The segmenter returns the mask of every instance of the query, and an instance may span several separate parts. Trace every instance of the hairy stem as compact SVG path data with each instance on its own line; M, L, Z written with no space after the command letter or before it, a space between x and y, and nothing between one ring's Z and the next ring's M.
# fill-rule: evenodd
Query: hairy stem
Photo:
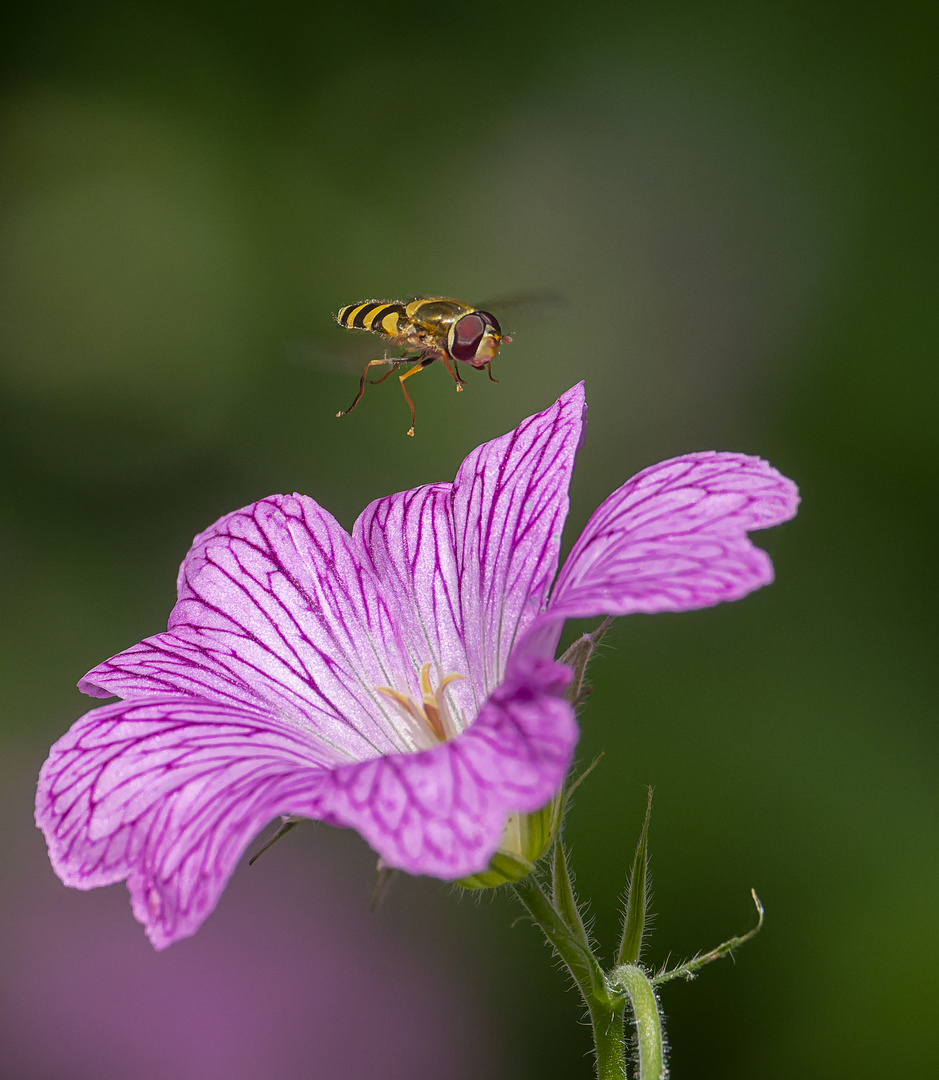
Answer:
M628 997L634 1019L639 1064L637 1080L665 1080L667 1073L665 1062L661 1018L653 985L643 969L633 964L624 964L613 971L611 979L615 986L622 988Z
M598 1080L626 1080L626 1050L624 1032L624 1020L625 1002L620 1002L614 1006L605 1006L597 1002L589 1002L589 1008L596 1055L596 1067Z
M620 965L608 979L582 935L582 927L571 927L534 878L530 876L513 884L514 891L571 973L589 1010L596 1053L597 1080L626 1080L626 1043L624 1031L624 1016L628 1004L634 1015L639 1054L638 1080L664 1080L665 1074L661 1024L656 998L651 984L642 969L630 964Z

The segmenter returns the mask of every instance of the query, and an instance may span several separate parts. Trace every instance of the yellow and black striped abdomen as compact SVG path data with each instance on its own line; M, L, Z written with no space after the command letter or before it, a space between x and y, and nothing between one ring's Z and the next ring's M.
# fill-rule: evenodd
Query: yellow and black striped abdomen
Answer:
M337 322L343 327L376 332L395 338L409 323L404 304L398 302L376 301L367 301L343 307L336 316Z

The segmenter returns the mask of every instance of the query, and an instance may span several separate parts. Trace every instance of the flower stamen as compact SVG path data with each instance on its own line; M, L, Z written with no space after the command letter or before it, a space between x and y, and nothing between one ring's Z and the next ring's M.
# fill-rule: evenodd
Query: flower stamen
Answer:
M405 718L416 722L418 733L429 730L437 742L446 742L458 732L444 696L445 688L454 680L462 680L464 676L458 673L451 673L440 677L438 672L439 683L436 689L431 686L430 673L433 663L428 661L421 665L420 673L421 703L416 702L409 694L384 686L375 687L376 691L388 697L399 709Z

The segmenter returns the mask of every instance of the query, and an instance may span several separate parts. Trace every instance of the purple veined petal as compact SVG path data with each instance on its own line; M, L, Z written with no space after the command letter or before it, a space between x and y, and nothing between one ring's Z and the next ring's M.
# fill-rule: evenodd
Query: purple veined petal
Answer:
M569 508L568 491L577 452L583 440L586 407L582 382L561 396L553 407L522 422L513 432L478 448L466 458L454 481L453 508L460 579L460 595L466 647L471 670L484 672L484 686L491 691L503 677L513 645L543 608L557 569L562 532Z
M460 707L475 715L474 696L468 675L458 591L458 579L450 505L452 484L437 483L386 497L371 503L354 523L353 536L392 607L401 639L407 643L415 671L426 661L435 662L443 673L457 672L464 676L463 684L451 687L449 693L458 698Z
M213 909L245 848L270 819L286 813L356 828L391 866L450 879L483 870L499 843L510 812L534 810L549 801L565 777L578 734L572 708L561 696L571 673L562 664L524 655L513 661L505 682L494 693L469 731L428 751L381 756L352 766L321 758L321 747L303 731L252 710L186 698L137 700L104 706L85 715L54 745L39 777L35 820L46 836L53 868L66 885L86 889L127 880L134 913L158 949L195 932Z
M560 572L545 621L556 625L562 618L695 609L738 598L772 580L772 566L767 554L749 541L746 532L778 524L794 516L799 499L795 485L762 459L733 453L703 452L679 457L644 470L611 495L592 516Z
M296 495L270 497L227 516L197 538L180 570L179 599L171 615L168 631L140 643L93 669L79 685L84 692L133 698L189 694L223 704L259 708L289 719L312 732L350 761L405 749L392 708L374 688L387 685L416 693L419 685L399 628L372 572L348 534L312 499Z
M464 714L472 717L502 678L514 641L543 606L557 567L561 533L569 505L567 494L577 449L581 441L585 407L583 385L579 383L545 411L526 420L513 431L478 448L466 458L453 484L437 484L384 498L370 505L358 519L352 535L366 553L390 603L396 601L395 619L414 652L415 664L431 658L446 672L455 671L469 677L449 689Z
M53 867L66 885L85 890L127 879L134 913L157 949L194 932L213 909L244 848L265 824L279 814L296 813L313 817L328 762L318 762L319 748L299 732L252 711L187 699L152 699L115 703L86 713L53 747L41 771L36 800L36 822L45 834Z
M332 770L321 798L319 817L333 824L355 828L390 867L452 880L485 870L499 845L510 813L537 811L558 791L570 766L578 731L572 707L561 696L571 676L568 668L544 657L513 654L505 682L495 691L470 728L452 741L416 754L385 757Z
M498 682L515 636L541 607L556 566L561 529L567 510L567 488L582 427L583 389L579 386L513 432L478 449L465 462L454 485L439 484L378 501L361 516L352 539L311 498L274 496L225 517L197 537L179 573L179 597L167 631L121 653L90 672L79 686L95 696L141 697L187 693L214 701L270 709L308 727L352 760L406 749L392 708L375 687L389 686L419 699L419 668L427 659L439 664L439 677L457 671L465 680L447 690L462 716L471 718Z

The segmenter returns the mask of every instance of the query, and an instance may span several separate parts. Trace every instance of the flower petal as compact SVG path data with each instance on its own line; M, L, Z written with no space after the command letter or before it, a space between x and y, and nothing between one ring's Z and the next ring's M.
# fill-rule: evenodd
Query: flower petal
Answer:
M456 699L471 716L500 682L515 640L543 607L557 565L561 534L569 503L567 494L577 449L581 442L585 407L582 383L564 394L552 407L524 421L513 431L478 448L466 458L452 485L438 484L384 498L370 505L357 520L353 535L363 547L390 603L397 602L395 617L407 642L427 649L415 661L434 659L444 671L458 671L471 677L452 689Z
M561 695L569 678L568 668L542 658L520 656L471 729L453 741L424 752L386 756L329 770L316 763L317 747L305 734L251 710L186 698L137 700L104 706L85 715L53 747L40 774L35 819L46 836L52 865L65 884L86 890L126 879L135 915L157 949L194 933L212 910L244 849L270 819L288 813L356 828L389 865L450 880L484 869L497 847L510 812L535 810L550 799L565 777L578 733L571 708Z
M406 748L390 705L374 689L381 685L399 686L411 669L397 618L393 617L372 572L348 534L310 497L272 496L225 517L197 537L180 570L179 599L170 617L169 630L122 652L91 671L78 686L86 692L132 698L189 694L215 702L261 708L314 731L338 760L357 760Z
M781 523L794 515L798 502L796 486L761 459L732 453L703 452L675 458L642 471L610 496L592 516L561 570L550 604L549 619L695 609L738 598L772 580L772 566L768 556L749 542L747 532Z
M557 569L563 527L569 510L568 491L577 451L582 443L586 407L582 382L561 396L554 406L520 424L514 431L475 450L463 463L454 482L453 505L457 558L460 571L460 595L465 641L471 671L484 672L484 684L491 692L503 677L513 645L543 608Z
M281 814L316 816L317 795L325 774L305 736L247 709L224 708L187 698L114 703L86 713L53 747L41 771L36 799L36 820L46 837L53 868L66 885L85 890L127 879L134 913L157 949L193 933L212 910L245 847L267 822Z
M447 880L460 878L486 869L501 840L508 817L514 811L531 812L545 805L560 787L567 772L578 735L573 709L561 696L570 676L569 668L541 657L519 654L511 659L505 682L494 693L470 728L454 740L418 754L390 756L332 770L321 799L319 816L330 823L356 828L388 865L416 874L427 874Z
M467 675L458 589L459 576L456 564L450 503L451 483L439 483L403 492L375 501L366 508L355 523L353 534L393 611L396 625L411 651L411 663L416 672L426 660L436 662L444 672L456 671ZM416 682L413 688L415 698L420 696Z

